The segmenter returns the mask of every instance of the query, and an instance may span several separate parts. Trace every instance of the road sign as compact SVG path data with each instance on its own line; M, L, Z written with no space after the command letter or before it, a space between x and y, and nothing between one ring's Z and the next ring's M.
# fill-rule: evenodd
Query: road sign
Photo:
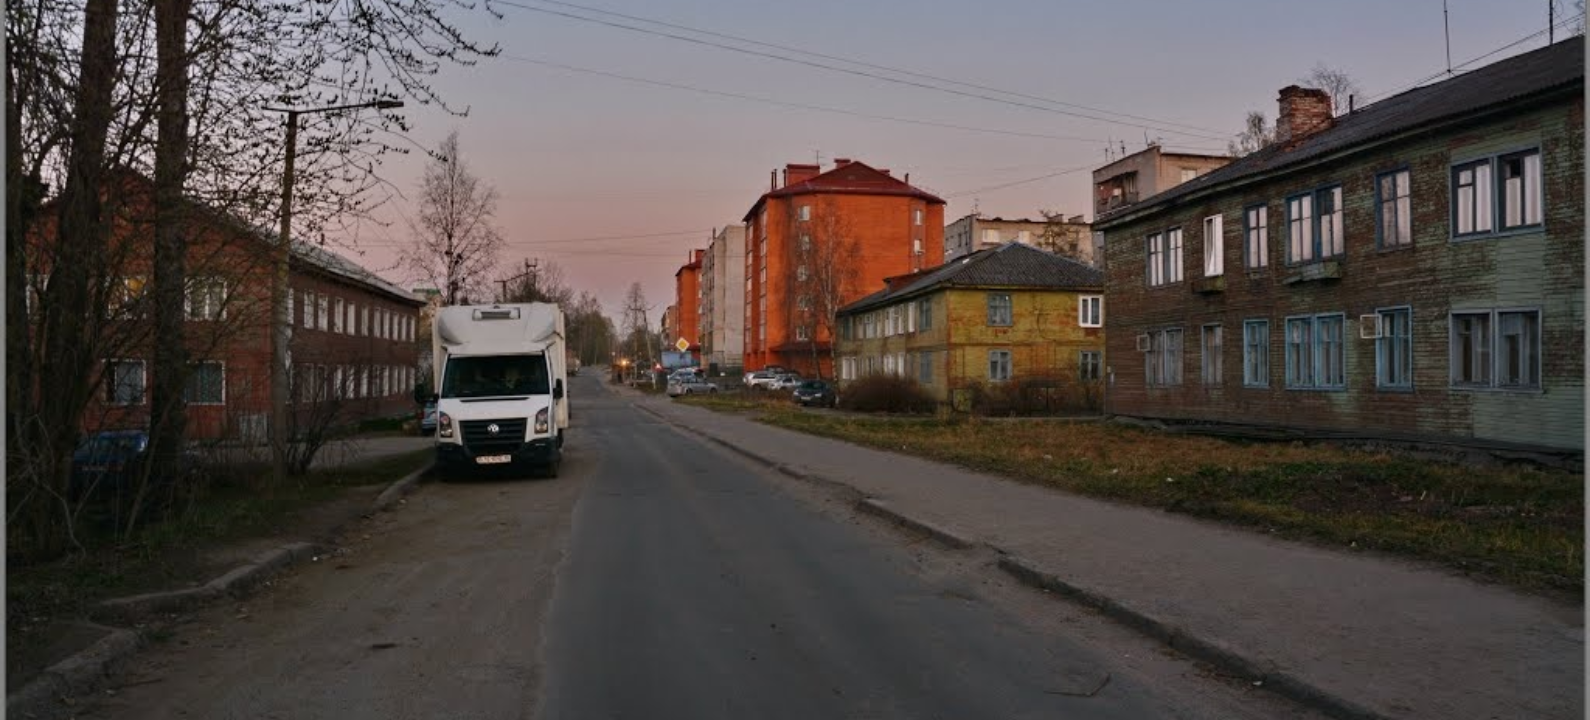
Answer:
M675 344L675 348L676 346L680 352L684 352L688 350L691 344L684 338L680 338Z

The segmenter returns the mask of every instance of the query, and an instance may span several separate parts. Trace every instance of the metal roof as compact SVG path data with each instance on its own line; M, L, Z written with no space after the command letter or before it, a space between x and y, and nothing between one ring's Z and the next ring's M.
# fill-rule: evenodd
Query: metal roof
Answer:
M849 314L887 305L896 301L949 287L1002 287L1041 290L1103 290L1104 276L1102 271L1082 263L1024 243L1013 242L973 253L922 273L920 277L892 290L887 288L862 298L840 309L839 314Z

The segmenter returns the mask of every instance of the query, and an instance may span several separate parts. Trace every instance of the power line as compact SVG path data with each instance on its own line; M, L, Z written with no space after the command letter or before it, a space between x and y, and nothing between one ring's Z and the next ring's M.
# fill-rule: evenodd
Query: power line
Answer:
M1547 28L1528 35L1481 55L1474 57L1412 83L1400 86L1393 90L1382 92L1365 98L1366 103L1420 87L1433 80L1449 75L1453 72L1511 49L1547 34L1554 29L1569 26L1585 17L1585 13L1581 13L1576 16Z
M1057 135L979 127L864 113L839 108L792 102L626 75L503 53L502 59L611 78L638 83L778 106L838 114L861 118L941 128L1028 138L1095 143L1105 142L1103 138Z
M1091 164L1057 171L1044 175L1001 184L951 193L946 197L953 198L974 194L999 190L1049 179L1078 172L1088 171L1094 168L1096 164Z
M712 228L641 234L597 236L546 240L504 240L503 244L516 247L525 246L539 247L549 245L611 241L645 239L691 235L697 235L711 232ZM393 245L403 245L404 243L394 241L390 243L361 243L365 245L380 246ZM600 249L591 249L592 252L608 252Z
M981 93L964 91L847 68L771 53L748 49L711 41L550 9L531 6L509 0L497 0L497 3L523 10L562 17L729 51L898 84L1052 113L1178 135L1214 140L1226 140L1226 136L1179 130L1161 126L1127 122L1066 110L996 97Z
M945 83L1057 105L1163 125L1219 134L1223 131L1115 111L962 81L814 51L648 18L557 0L532 0L544 4L561 6L689 32L821 58L933 81ZM503 4L515 5L505 0Z

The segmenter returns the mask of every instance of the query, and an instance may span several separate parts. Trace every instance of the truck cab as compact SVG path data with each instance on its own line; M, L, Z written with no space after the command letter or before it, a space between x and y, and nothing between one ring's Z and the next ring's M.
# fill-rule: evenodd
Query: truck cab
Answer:
M559 468L568 420L567 380L563 315L556 305L540 303L481 306L454 306L441 308L433 325L433 350L438 374L436 447L438 465L445 471L458 472L467 468L536 467L555 477Z

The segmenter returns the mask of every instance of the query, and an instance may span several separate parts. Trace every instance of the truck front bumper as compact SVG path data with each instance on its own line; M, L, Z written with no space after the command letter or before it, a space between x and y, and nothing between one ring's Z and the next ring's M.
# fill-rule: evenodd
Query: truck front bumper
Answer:
M437 443L437 464L443 468L460 469L467 467L487 469L507 466L522 466L531 465L541 467L549 466L561 460L561 450L552 438L538 438L521 444L507 453L504 448L495 448L478 454L464 445L448 443ZM512 458L510 463L480 464L477 459L481 455L501 455L509 454Z

